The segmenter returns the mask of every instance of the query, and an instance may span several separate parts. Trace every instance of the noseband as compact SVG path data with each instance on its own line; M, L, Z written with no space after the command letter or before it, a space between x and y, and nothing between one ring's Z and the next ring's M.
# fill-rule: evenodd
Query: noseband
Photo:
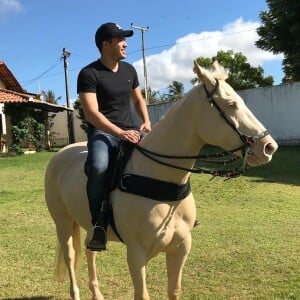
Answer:
M146 149L138 145L135 145L136 149L145 156L153 161L166 166L181 170L187 171L193 173L199 173L210 174L214 176L218 176L225 177L228 179L238 177L247 170L247 158L250 153L251 148L257 141L270 134L269 130L266 130L254 136L249 136L242 133L239 130L230 119L222 110L215 100L213 96L217 91L219 86L219 80L216 79L216 84L213 90L210 93L204 83L203 84L204 89L206 93L206 96L211 106L215 107L221 116L232 129L237 133L240 138L242 142L241 146L231 150L222 152L215 154L202 155L190 156L181 156L165 155L154 152ZM227 165L234 162L240 158L236 156L233 158L225 158L228 156L240 150L242 151L242 158L243 160L242 167L229 170L208 170L200 167L186 168L179 166L173 165L159 159L159 158L176 159L194 159L203 162L210 163Z

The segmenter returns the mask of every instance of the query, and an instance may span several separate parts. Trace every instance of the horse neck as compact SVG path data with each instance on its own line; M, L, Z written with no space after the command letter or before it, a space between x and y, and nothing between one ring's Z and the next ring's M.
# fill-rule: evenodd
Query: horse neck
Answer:
M196 132L196 128L195 123L200 116L195 116L195 101L200 100L195 98L197 94L189 92L183 99L174 104L174 105L166 114L164 118L156 124L151 132L141 141L140 145L145 148L156 153L167 155L188 156L193 156L198 154L204 143L199 137ZM135 151L129 165L132 171L141 175L181 184L185 183L188 179L190 174L188 171L180 170L165 166L151 160L137 151ZM186 168L191 168L195 161L191 159L175 159L157 158L160 160L170 164Z

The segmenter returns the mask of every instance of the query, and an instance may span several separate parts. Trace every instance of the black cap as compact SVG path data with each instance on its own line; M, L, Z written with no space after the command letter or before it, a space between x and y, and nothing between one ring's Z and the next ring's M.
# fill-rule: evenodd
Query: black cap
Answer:
M122 28L118 25L114 23L109 22L104 24L103 24L98 28L96 32L95 37L96 46L99 48L100 48L102 42L110 39L116 37L131 37L133 34L133 30L122 30Z

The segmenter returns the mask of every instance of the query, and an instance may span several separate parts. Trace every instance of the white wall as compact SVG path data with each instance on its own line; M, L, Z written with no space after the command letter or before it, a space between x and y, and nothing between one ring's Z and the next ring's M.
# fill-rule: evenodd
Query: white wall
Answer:
M247 105L257 118L259 120L263 123L266 128L270 130L273 137L280 143L300 143L300 81L292 84L284 84L271 87L251 89L237 92L244 100ZM163 114L168 110L170 106L167 102L166 104L152 105L148 107L151 117L152 124L158 121Z
M247 105L255 115L267 128L271 130L273 137L280 142L296 141L300 142L300 123L299 119L300 115L300 82L292 84L284 84L276 86L264 88L260 88L242 91L238 92L245 101Z

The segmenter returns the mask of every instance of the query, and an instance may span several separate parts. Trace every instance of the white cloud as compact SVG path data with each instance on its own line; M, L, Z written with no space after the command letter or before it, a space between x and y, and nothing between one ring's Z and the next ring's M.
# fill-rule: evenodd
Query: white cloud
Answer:
M16 0L0 0L0 17L6 16L9 14L14 13L18 13L22 11L23 9L23 7L20 1Z
M271 61L280 61L282 56L273 54L269 52L263 51L255 46L255 42L259 38L256 32L259 23L250 21L247 22L240 18L235 21L224 26L221 31L195 33L191 33L177 40L175 45L159 54L151 55L146 58L147 64L148 85L153 89L158 90L164 89L175 80L187 84L195 75L193 72L193 60L198 57L211 57L217 54L218 51L222 50L226 51L231 49L235 52L240 52L247 57L249 63L254 66L263 65L263 63ZM133 63L136 68L140 79L143 78L143 61L140 60ZM142 79L141 86L143 87Z

